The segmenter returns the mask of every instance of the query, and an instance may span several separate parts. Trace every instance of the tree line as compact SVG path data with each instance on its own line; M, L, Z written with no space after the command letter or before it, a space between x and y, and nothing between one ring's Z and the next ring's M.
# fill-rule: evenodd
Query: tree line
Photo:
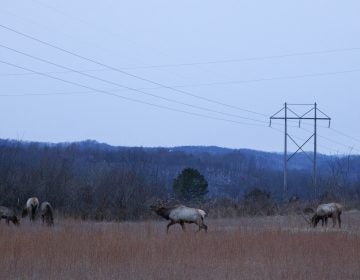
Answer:
M179 202L185 202L191 204L206 204L212 207L231 207L239 209L239 204L251 206L262 200L270 208L282 198L282 170L272 163L272 157L274 162L278 162L278 158L273 155L237 150L220 153L209 153L202 149L200 153L161 148L135 148L113 147L92 142L85 142L61 144L47 144L0 140L0 205L20 208L28 197L37 196L41 201L48 200L61 215L89 219L106 219L127 220L144 219L152 216L148 207L158 199L173 198ZM319 183L320 192L324 199L351 199L358 202L360 196L359 157L329 157L320 168ZM293 168L289 172L289 196L295 195L304 200L312 199L311 168Z

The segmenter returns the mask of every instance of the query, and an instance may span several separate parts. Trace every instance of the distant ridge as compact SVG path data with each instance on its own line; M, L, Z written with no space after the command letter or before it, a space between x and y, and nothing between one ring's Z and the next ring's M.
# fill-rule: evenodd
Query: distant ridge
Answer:
M238 156L253 157L256 162L261 162L264 168L272 170L282 170L283 166L283 154L279 152L268 152L249 149L237 149L214 146L189 146L163 147L145 147L113 146L106 143L101 143L95 140L88 139L83 141L54 143L16 140L10 139L0 139L0 146L14 146L18 145L26 147L32 145L39 147L62 147L64 148L74 146L81 150L97 150L110 152L123 151L140 150L151 153L161 151L168 153L182 153L195 156L202 156L206 155L218 157L230 155ZM299 153L289 162L288 169L307 170L311 170L312 164L307 156L303 153ZM335 156L318 154L318 165L320 168L328 163L330 159L342 157L340 156ZM355 157L360 158L359 156L352 156Z
M73 178L74 188L78 187L78 182L82 182L83 187L103 180L101 187L108 188L124 187L131 183L133 187L144 185L162 187L164 192L170 193L173 180L182 169L189 167L198 169L207 179L209 183L209 196L214 197L219 196L240 197L249 189L254 187L268 190L278 199L282 197L283 183L283 154L274 152L267 152L248 149L235 149L213 146L144 147L134 147L114 146L92 140L88 140L73 142L51 143L0 139L0 170L9 177L4 176L2 181L16 180L20 193L23 187L31 178L21 174L35 174L32 184L41 186L45 184L56 185L59 181L55 178ZM360 171L360 156L333 156L318 154L318 177L323 189L338 188L355 189L358 183ZM307 154L299 153L290 160L288 165L290 193L310 198L312 194L312 163ZM116 174L125 180L112 185L116 181L112 174ZM53 175L49 177L38 177L43 171ZM61 177L63 170L67 170L69 177ZM12 166L16 176L5 166ZM98 175L102 173L105 177Z

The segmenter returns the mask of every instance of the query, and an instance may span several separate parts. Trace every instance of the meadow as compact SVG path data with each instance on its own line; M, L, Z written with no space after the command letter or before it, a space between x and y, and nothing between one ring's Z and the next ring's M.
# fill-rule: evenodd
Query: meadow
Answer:
M39 220L34 224L22 219L20 227L8 226L2 220L0 224L0 279L208 279L360 279L360 211L343 212L343 225L342 229L332 228L332 220L327 228L311 229L300 216L247 217L226 219L205 219L210 231L195 233L197 226L187 225L187 232L183 233L180 226L176 225L170 228L169 234L166 234L166 221L156 220L137 222L97 222L66 219L55 219L55 227L42 226Z

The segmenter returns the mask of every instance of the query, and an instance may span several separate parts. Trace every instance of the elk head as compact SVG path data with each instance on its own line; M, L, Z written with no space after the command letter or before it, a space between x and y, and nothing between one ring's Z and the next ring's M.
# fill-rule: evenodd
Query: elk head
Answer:
M311 225L312 227L316 227L316 226L319 221L318 216L315 214L314 214L311 219Z
M14 225L19 225L20 223L18 218L16 217L18 216L13 216L11 219Z
M22 211L22 216L21 214L22 218L23 218L27 216L28 214L28 210L25 206Z

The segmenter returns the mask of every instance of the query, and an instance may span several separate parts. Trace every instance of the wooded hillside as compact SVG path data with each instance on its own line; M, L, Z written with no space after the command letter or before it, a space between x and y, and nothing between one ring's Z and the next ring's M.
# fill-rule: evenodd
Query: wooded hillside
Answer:
M140 148L115 147L91 141L57 144L34 143L4 140L0 140L0 205L15 207L19 201L21 206L29 196L37 196L41 201L46 200L50 201L56 209L65 215L79 216L85 218L89 217L99 219L109 218L122 220L143 218L147 215L150 203L159 198L164 198L173 195L172 183L175 178L184 168L190 167L199 170L209 183L206 201L242 201L245 194L256 188L268 192L274 202L279 202L282 196L283 181L282 164L283 156L278 153L270 153L247 150L236 150L213 147ZM340 157L320 155L318 183L320 190L320 199L360 200L360 156L344 156ZM295 195L304 200L313 199L311 164L305 156L300 156L290 163L288 197Z

